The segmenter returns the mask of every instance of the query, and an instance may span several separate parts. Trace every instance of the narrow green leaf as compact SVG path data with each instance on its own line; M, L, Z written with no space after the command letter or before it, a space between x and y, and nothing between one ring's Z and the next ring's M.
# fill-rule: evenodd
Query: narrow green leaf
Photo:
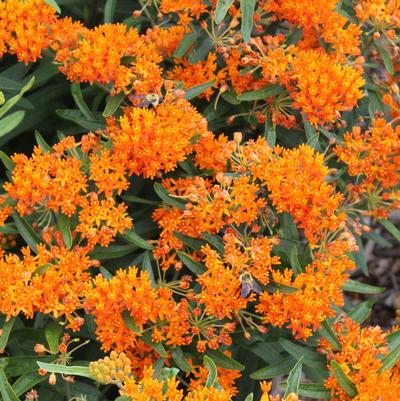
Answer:
M113 21L116 5L116 0L107 0L105 5L104 12L104 23L112 23Z
M122 314L122 319L123 317L124 322L129 329L133 332L138 335L140 335L142 334L142 330L137 326L134 320L130 314L129 311L125 310Z
M190 88L185 91L185 96L187 100L191 100L195 98L201 94L205 91L213 86L215 82L215 79L212 80L197 86Z
M253 401L254 395L255 394L251 393L247 395L244 401Z
M10 99L6 101L0 109L0 117L2 117L15 105L19 102L22 97L27 91L31 89L35 81L35 77L32 77L26 85L22 87L22 88L18 94Z
M390 350L394 349L395 348L399 345L400 345L400 330L398 330L391 333L387 336L387 340L389 345Z
M252 373L250 377L255 380L262 380L280 376L288 374L295 365L296 361L292 356L289 356L284 358L280 361L276 363L270 365L257 371Z
M346 291L365 294L378 294L386 290L382 287L378 287L362 283L349 279L348 280L344 285L342 289Z
M156 281L154 275L153 269L151 261L151 256L150 258L151 253L149 252L145 252L143 259L142 266L142 268L148 272L151 283L154 288L156 284Z
M114 276L105 268L103 266L99 266L101 267L99 268L102 275L108 280L114 279L113 278Z
M182 349L180 347L170 348L171 355L179 369L180 369L186 372L190 372L192 369L191 365L189 363L183 353Z
M307 145L317 150L319 150L319 135L317 131L315 129L308 121L304 116L303 120L306 137L307 141Z
M283 338L279 338L279 342L283 349L293 356L296 360L303 359L303 363L311 367L316 369L323 368L326 364L326 360L324 356L305 347L303 347Z
M8 381L3 368L0 368L0 393L2 397L3 401L20 401L20 400L10 385Z
M83 117L80 110L70 109L57 109L56 112L59 116L67 120L73 121L80 126L90 131L105 130L105 125L104 121L100 120L91 120Z
M131 202L143 204L152 205L159 205L159 202L146 199L133 195L123 195L122 194L121 199L127 202Z
M55 0L44 0L58 12L56 13L61 13L61 9L60 8Z
M382 219L379 219L380 224L398 241L400 241L400 230L393 224L390 221Z
M381 46L376 46L377 50L378 50L379 54L383 61L386 69L390 75L394 75L394 69L392 59L390 54L388 50L385 48Z
M199 35L199 31L197 31L186 34L180 42L178 47L175 51L174 53L174 57L179 58L183 57L194 44Z
M47 143L42 136L39 131L35 130L35 137L37 144L41 147L44 152L54 152L53 148L49 145Z
M106 104L106 106L103 112L103 117L109 117L115 113L123 101L125 97L125 93L121 92L113 96L108 97Z
M151 347L163 358L167 358L168 356L168 354L164 347L161 343L157 343L153 342L151 338L151 335L148 331L141 336L141 338L145 343Z
M92 112L89 108L85 101L84 101L80 85L79 83L72 83L71 86L71 92L74 100L79 109L84 117L89 120L95 120L95 118Z
M172 206L179 208L181 210L185 210L185 202L179 199L174 198L161 184L155 182L154 187L155 191L160 198L166 203Z
M148 250L152 250L155 248L149 242L145 240L135 232L132 230L128 230L124 232L124 233L121 237L126 240L126 241L136 245L140 248Z
M299 389L300 380L302 371L302 365L303 357L301 357L290 372L288 378L286 389L284 394L284 398L288 397L289 394L293 393L297 395L298 395Z
M343 390L350 398L354 398L358 393L356 386L344 372L341 367L337 362L332 360L331 363L332 368L335 376L338 381L339 384Z
M203 246L206 245L206 240L190 237L176 231L174 231L174 236L184 243L184 244L192 249L199 251L200 251Z
M329 399L330 397L330 392L323 384L315 383L304 383L299 385L299 395L303 397L313 398L318 399Z
M243 101L248 101L263 100L269 97L272 97L278 95L284 91L284 89L281 85L274 84L257 90L246 92L238 96L238 100Z
M189 255L183 252L177 250L177 254L182 263L187 267L196 275L201 275L206 271L206 267L202 264L194 259Z
M382 360L382 364L381 371L384 370L388 370L392 368L396 365L400 358L400 345L398 345L398 346L391 350Z
M20 124L23 120L25 116L26 112L21 110L13 113L5 117L0 120L0 137L10 132Z
M0 151L0 158L4 165L7 168L8 172L9 170L11 173L15 166L15 164L10 157L9 157L2 151Z
M303 270L298 258L298 250L296 245L294 245L290 253L290 258L291 266L296 276L302 273L303 271Z
M11 317L8 321L6 321L1 329L2 329L2 333L0 339L0 351L4 350L7 345L10 334L12 329L15 322L15 317Z
M276 126L266 119L265 126L265 133L264 135L267 141L267 143L272 149L276 144L276 138L277 140L276 131Z
M19 232L22 237L29 247L36 253L36 249L37 245L41 242L40 238L32 228L30 224L23 218L20 217L16 211L12 211L12 216Z
M217 379L217 370L216 366L214 362L211 358L206 355L205 357L204 355L204 364L208 370L209 373L205 384L206 387L213 387Z
M245 369L245 366L240 363L232 358L224 354L222 351L218 350L212 350L210 349L206 351L206 355L211 358L216 365L223 368L230 370L237 370L241 371Z
M96 247L94 251L90 254L93 259L104 260L109 260L119 258L127 255L132 253L138 249L137 245L131 244L126 245L111 245L105 248L103 247Z
M224 245L223 241L220 237L212 235L206 232L202 232L201 234L203 238L217 250L221 253L223 254L224 252Z
M53 321L50 321L46 326L45 331L45 335L51 354L58 354L59 342L60 337L62 333L62 328L57 322Z
M361 269L363 273L367 276L369 275L368 271L368 267L365 255L365 252L363 243L361 239L358 235L354 235L358 249L358 252L352 252L352 257L353 257L356 264Z
M372 308L376 301L374 300L368 300L359 304L348 313L348 317L349 317L356 322L360 324L364 322L369 316L371 312Z
M60 212L58 215L57 223L62 235L63 240L65 244L68 249L71 249L73 242L73 241L69 219L69 218Z
M30 372L26 373L21 376L13 383L12 388L16 395L19 396L23 395L36 385L48 379L48 375L45 375L41 376L37 371L35 372Z
M233 2L233 0L218 0L217 5L215 11L214 20L216 24L220 24L225 17L229 9Z
M41 368L50 373L56 373L68 375L78 376L85 377L93 379L89 372L89 368L84 366L66 366L64 365L47 363L38 361L37 363L40 369Z
M318 331L320 335L324 338L339 351L341 348L340 342L338 340L333 330L327 320L323 321L325 322L322 322L321 326Z
M253 19L256 1L254 0L241 0L240 3L241 12L242 16L241 33L242 33L243 41L246 43L250 40L252 28L253 28Z

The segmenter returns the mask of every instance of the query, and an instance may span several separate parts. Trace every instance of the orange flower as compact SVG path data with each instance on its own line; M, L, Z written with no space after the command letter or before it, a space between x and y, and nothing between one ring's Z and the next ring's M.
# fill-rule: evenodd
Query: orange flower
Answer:
M230 401L232 396L230 392L223 389L219 390L214 387L209 387L211 388L199 386L192 391L185 397L185 401Z
M14 54L18 57L18 61L27 63L37 61L41 56L42 51L50 46L51 40L50 27L56 20L55 9L42 0L28 0L24 1L16 0L0 1L0 58L6 53Z
M215 53L209 53L209 54L206 60L191 64L187 59L179 60L175 60L176 64L173 70L172 70L167 73L168 79L182 82L185 89L203 84L215 79L215 81L212 87L207 89L199 96L200 98L204 97L208 102L213 94L213 88L217 88L225 76L225 72L220 69L218 70Z
M285 293L278 291L272 294L265 292L260 296L260 302L256 307L256 311L264 315L265 322L281 327L287 323L296 338L308 339L320 325L326 317L332 317L336 314L332 308L332 304L342 306L344 301L341 288L348 278L346 271L354 269L355 265L345 253L349 251L348 241L339 239L329 244L327 249L316 254L312 264L306 266L304 273L300 273L293 280L293 271L287 269L283 272L276 271L272 272L273 282L296 288L296 292Z
M16 154L11 158L15 164L12 174L11 181L5 184L4 188L12 199L17 200L16 210L22 215L29 214L43 206L57 212L61 211L66 215L70 217L74 214L78 205L82 202L87 186L87 178L81 170L82 164L79 160L69 156L59 156L55 153L49 152L43 152L39 146L34 149L33 155L29 158L22 154Z
M358 394L351 400L358 401L371 401L381 399L387 401L397 401L400 393L400 366L399 362L393 368L381 370L382 366L382 362L381 357L385 355L389 352L386 335L379 326L362 328L350 319L347 318L334 325L337 338L341 346L340 351L335 349L325 340L320 340L320 350L327 353L328 361L336 361L342 368L350 379L355 384ZM335 376L332 374L325 382L325 386L331 390L331 399L334 401L346 401L350 399L342 389ZM328 363L328 368L332 373L332 367Z
M360 0L355 7L357 18L362 22L366 22L379 29L385 28L384 29L400 27L400 5L398 0Z
M335 152L339 159L346 164L350 175L359 177L358 182L361 182L353 189L355 193L363 196L367 200L369 209L376 215L384 217L399 205L399 194L396 188L400 179L399 165L400 161L400 128L398 125L395 129L382 118L374 119L374 125L362 134L360 127L354 127L352 131L344 135L344 141L343 145L339 145L335 148Z
M126 214L127 207L124 203L117 204L113 198L99 200L98 195L93 192L89 194L89 198L83 200L81 206L82 208L79 213L79 223L75 230L82 234L82 238L87 239L89 248L93 247L97 243L103 246L107 246L118 233L122 233L127 229L132 228L132 222L130 217Z
M361 88L365 83L361 75L361 71L350 66L344 65L340 63L332 56L321 50L309 50L305 51L300 51L297 56L293 59L292 66L291 77L296 88L290 91L294 100L294 107L300 108L302 113L306 115L311 124L317 125L335 121L341 112L352 109L363 96Z
M336 213L343 198L342 194L334 192L334 187L325 181L330 169L324 165L323 155L317 153L311 148L306 145L302 145L298 148L289 150L280 148L274 150L276 157L262 166L261 179L270 192L269 197L279 213L286 212L291 213L295 221L304 231L306 237L313 245L319 240L324 231L334 232L345 219L345 215Z
M146 42L153 43L159 53L165 57L170 58L178 47L184 35L186 30L183 26L178 25L162 29L158 26L156 26L152 29L148 29L144 38Z
M192 151L193 146L191 142L192 138L208 133L205 119L184 98L168 95L163 103L153 109L147 108L129 107L124 110L124 114L117 123L113 118L108 120L107 134L113 142L113 153L118 160L124 160L130 174L142 175L147 178L153 178L159 172L166 172L174 170L177 163L184 160L186 155Z
M198 19L200 18L201 14L208 12L207 5L201 0L161 0L160 10L166 14L173 13L177 13L179 17L179 23L185 26L195 18Z

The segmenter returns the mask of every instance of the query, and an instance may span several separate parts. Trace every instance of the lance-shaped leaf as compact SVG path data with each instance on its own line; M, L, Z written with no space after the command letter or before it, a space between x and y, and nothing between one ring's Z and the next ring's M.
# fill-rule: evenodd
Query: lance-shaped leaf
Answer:
M343 390L350 398L354 398L358 393L357 389L355 385L351 380L345 373L341 367L337 362L332 360L331 363L332 368L335 376L338 381L339 384Z

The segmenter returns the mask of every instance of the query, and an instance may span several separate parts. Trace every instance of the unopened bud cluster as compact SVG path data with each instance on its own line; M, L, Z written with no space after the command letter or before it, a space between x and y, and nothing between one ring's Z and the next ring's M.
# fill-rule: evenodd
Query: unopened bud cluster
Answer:
M120 383L124 381L131 373L131 362L124 352L119 354L112 350L109 357L92 362L89 365L89 370L90 374L94 377L96 381L103 384Z

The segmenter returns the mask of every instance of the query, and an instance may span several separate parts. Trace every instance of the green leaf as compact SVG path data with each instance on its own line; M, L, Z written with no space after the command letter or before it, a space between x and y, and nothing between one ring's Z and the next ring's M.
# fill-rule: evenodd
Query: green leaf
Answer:
M125 97L125 93L121 92L113 96L108 97L106 104L106 106L103 112L103 117L109 117L115 113L123 101Z
M302 273L304 271L303 270L298 258L298 250L296 245L294 245L291 250L290 254L290 258L291 266L296 276Z
M15 317L11 317L8 321L5 322L2 328L2 333L0 339L0 351L4 350L7 345L10 334L12 329L15 322Z
M246 43L250 40L252 28L253 28L253 18L256 1L257 0L241 0L240 3L241 12L242 16L241 31L243 37L243 41Z
M284 394L284 398L288 397L289 394L293 393L297 395L298 395L299 389L300 380L302 371L302 365L303 357L301 357L293 368L290 372L288 378L286 389Z
M215 82L215 79L212 80L197 86L190 88L185 91L185 96L187 100L191 100L195 98L213 86Z
M93 259L103 260L107 260L119 258L126 255L130 254L138 249L137 245L130 244L126 245L111 245L105 248L103 247L96 247L94 251L90 254Z
M2 151L0 151L0 158L4 165L7 168L8 172L9 170L11 173L15 166L15 164L10 157L9 157Z
M114 279L113 278L114 276L105 268L103 266L99 266L101 267L99 268L102 275L108 280Z
M67 120L73 121L80 126L90 131L105 130L105 125L104 121L100 120L90 120L82 116L80 110L70 109L57 109L56 112L59 116Z
M128 328L130 330L134 333L140 336L141 335L143 331L137 326L134 320L130 314L129 311L125 310L124 312L123 310L122 317L124 322Z
M400 345L400 330L398 330L391 333L387 336L387 340L389 345L389 347L391 350L395 348L399 345Z
M150 243L145 240L135 232L132 230L128 230L124 232L124 234L120 236L126 240L126 241L136 245L140 248L148 250L152 250L155 248Z
M196 275L201 275L206 271L206 267L202 264L194 259L189 255L183 252L177 250L177 254L182 263L187 267Z
M251 393L247 395L244 401L253 401L254 395L255 394Z
M58 12L56 13L61 13L61 9L60 8L55 0L45 0L46 2L47 3L54 8Z
M291 356L289 356L284 358L280 361L276 363L270 365L257 371L252 373L250 377L255 380L262 380L280 376L288 374L296 363L296 360Z
M156 284L156 281L154 275L153 268L151 262L151 253L149 252L145 252L144 255L142 264L142 268L148 272L151 283L154 288Z
M53 321L50 321L46 326L45 331L45 335L49 348L51 354L58 354L59 342L60 337L62 333L62 328L57 322Z
M159 205L159 202L146 199L133 195L123 195L122 194L121 199L127 202L131 202L143 204L152 205Z
M200 251L203 246L206 245L206 241L205 241L201 239L190 237L176 231L174 231L174 236L184 243L186 245L192 249L199 251Z
M12 216L19 232L19 233L22 237L28 246L36 253L36 249L37 245L41 242L40 238L32 228L30 224L23 218L20 217L16 211L12 211Z
M0 392L3 401L20 401L20 400L10 385L4 372L4 368L0 368Z
M360 324L364 322L369 316L371 312L372 308L376 301L374 300L368 300L359 304L348 313L348 317L349 317L356 322Z
M305 383L299 385L299 395L303 397L313 398L318 399L329 399L330 397L330 392L323 384L315 383Z
M275 124L272 123L269 113L267 113L268 115L266 116L265 123L264 136L267 140L267 144L272 148L276 145L276 128Z
M380 224L398 241L400 242L400 230L393 224L390 221L382 219L379 219Z
M95 120L95 118L92 112L84 100L83 97L80 85L79 83L72 83L71 86L71 92L74 100L80 111L84 117L88 120Z
M37 144L41 147L44 152L54 152L53 148L47 144L43 137L40 133L39 131L35 130L35 137Z
M47 363L38 361L37 363L40 369L41 368L50 373L56 373L68 375L78 376L85 377L93 379L93 378L89 372L89 368L84 366L68 366L64 365Z
M354 398L358 393L356 386L344 372L341 367L337 362L332 360L331 363L331 367L332 365L333 372L339 384L343 390L350 398Z
M308 121L304 116L303 120L306 137L307 141L307 145L317 150L319 149L319 135L317 131L315 129Z
M214 20L216 24L220 24L225 17L229 9L233 2L233 0L218 0L217 5L215 11Z
M10 132L20 124L23 120L25 116L26 112L21 110L13 113L5 117L0 120L0 137Z
M324 356L307 348L303 347L283 338L279 338L279 342L284 349L286 351L293 356L296 360L303 359L304 364L316 369L324 368L326 364L326 360Z
M58 222L57 220L58 227L61 232L63 240L65 244L68 249L71 249L73 242L73 240L70 225L69 218L60 212L58 215Z
M391 56L388 50L385 48L381 46L376 46L377 50L378 50L379 54L383 61L386 69L389 73L390 75L394 75L394 69Z
M35 81L35 77L32 77L29 81L20 91L17 95L8 100L4 104L0 109L0 117L2 117L15 105L19 102L22 97L27 91L31 89Z
M348 280L343 286L342 289L346 291L365 294L378 294L386 290L382 287L378 287L362 283L349 279Z
M192 369L191 365L189 363L183 353L182 349L180 347L170 348L171 355L179 369L180 369L186 372L190 372Z
M391 350L382 360L382 366L380 370L380 371L384 370L388 370L392 368L396 365L400 358L400 345L398 345L398 346Z
M107 0L105 5L104 12L104 23L112 23L113 21L116 5L116 0Z
M169 192L169 191L164 188L161 184L155 182L154 187L155 191L160 198L167 204L171 206L179 208L181 210L185 210L185 202L179 199L175 199Z
M48 375L45 375L41 376L37 371L35 372L30 372L26 373L21 376L13 383L12 388L16 395L20 396L24 394L36 385L48 379Z
M241 371L245 369L245 366L240 363L232 358L224 354L222 351L218 350L213 350L209 349L206 351L206 355L211 358L216 365L223 368L230 370L237 370Z
M341 349L341 345L334 332L327 320L323 321L325 322L322 322L321 326L318 331L320 335L324 338L339 351Z
M224 253L224 245L223 241L220 237L212 235L206 232L202 232L201 234L204 239L210 244L218 251L222 254Z
M197 31L186 34L180 42L178 47L175 51L174 53L174 57L179 58L183 57L193 45L198 37L199 35L199 31Z
M269 97L275 96L278 95L284 91L284 89L281 85L274 84L257 90L246 92L238 96L238 100L243 101L248 101L263 100Z
M357 266L360 267L364 274L367 276L369 275L368 271L368 267L365 255L365 252L362 240L361 239L358 235L354 235L355 240L358 247L358 252L353 252L352 255Z
M216 366L214 362L211 358L206 355L205 357L204 355L204 364L208 370L209 373L205 384L206 387L213 387L216 381L217 377L217 370Z

